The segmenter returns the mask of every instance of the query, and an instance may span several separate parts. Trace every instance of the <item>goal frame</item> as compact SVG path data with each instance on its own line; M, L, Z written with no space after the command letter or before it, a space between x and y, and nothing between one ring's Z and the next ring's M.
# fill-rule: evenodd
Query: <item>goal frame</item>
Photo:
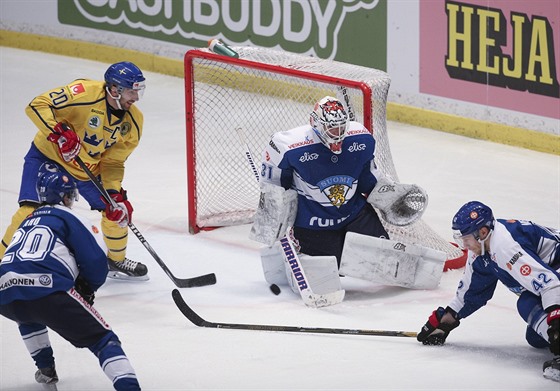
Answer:
M203 230L211 230L219 227L200 227L197 223L197 194L196 171L196 157L195 106L193 64L194 59L204 59L251 68L284 75L328 83L342 88L347 87L361 90L363 95L363 117L361 121L370 133L374 133L372 110L372 90L368 85L362 82L318 74L284 67L225 56L198 49L194 49L186 52L184 57L185 87L186 139L187 165L188 224L190 233L195 234Z

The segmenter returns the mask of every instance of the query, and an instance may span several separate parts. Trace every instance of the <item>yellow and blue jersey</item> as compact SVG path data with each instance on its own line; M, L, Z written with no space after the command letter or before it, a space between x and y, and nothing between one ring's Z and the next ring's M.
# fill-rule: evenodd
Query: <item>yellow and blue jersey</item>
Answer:
M58 163L74 177L82 181L87 181L88 177L75 161L67 163L60 156L57 145L47 140L48 135L52 132L53 127L60 122L65 122L75 131L82 141L82 147L79 156L94 174L100 177L106 188L119 190L124 176L124 163L128 157L138 145L142 134L143 120L143 113L134 105L127 111L114 109L109 106L106 100L105 82L82 79L78 79L68 85L52 89L34 98L26 108L26 113L37 127L38 131L33 141L40 152L50 159Z

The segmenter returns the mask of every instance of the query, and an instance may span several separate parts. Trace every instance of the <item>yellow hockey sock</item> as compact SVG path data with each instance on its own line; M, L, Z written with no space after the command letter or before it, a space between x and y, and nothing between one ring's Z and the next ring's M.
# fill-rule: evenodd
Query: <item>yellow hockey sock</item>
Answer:
M0 258L3 256L8 245L10 244L12 237L21 224L24 219L36 209L38 205L34 206L28 205L23 205L16 211L12 218L11 224L7 228L2 240L0 248Z
M108 258L117 262L125 260L128 238L128 227L122 228L116 223L107 219L104 212L101 222L101 226L104 236L104 240L108 248Z

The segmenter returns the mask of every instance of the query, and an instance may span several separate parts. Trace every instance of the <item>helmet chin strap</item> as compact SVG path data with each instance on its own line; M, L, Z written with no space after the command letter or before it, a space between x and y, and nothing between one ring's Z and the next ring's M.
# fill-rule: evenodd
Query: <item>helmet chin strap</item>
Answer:
M477 240L481 245L481 256L484 256L485 254L485 244L486 242L489 238L492 232L492 230L489 230L489 231L485 238L484 239L480 239L480 235L477 239Z
M106 87L106 90L110 98L114 99L115 102L118 107L119 110L123 110L122 109L120 102L121 94L119 93L117 97L112 96L111 92L110 92L109 88Z

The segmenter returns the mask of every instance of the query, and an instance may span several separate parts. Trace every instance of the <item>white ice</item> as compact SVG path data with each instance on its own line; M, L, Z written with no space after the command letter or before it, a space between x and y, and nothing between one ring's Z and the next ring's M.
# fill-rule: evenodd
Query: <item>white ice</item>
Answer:
M144 390L559 390L560 385L542 377L542 363L551 357L550 351L531 348L524 339L526 325L516 311L516 296L499 284L491 303L461 323L443 347L424 347L413 338L298 334L291 333L197 328L181 315L171 299L173 284L138 240L130 234L128 256L149 266L150 281L143 283L109 281L98 291L95 306L119 336ZM341 305L312 310L286 288L277 297L272 294L262 276L258 251L259 245L247 239L249 226L230 227L190 236L187 227L185 133L183 79L147 72L147 89L143 100L137 104L145 114L144 136L139 147L129 159L124 184L135 207L134 223L176 276L187 277L214 272L218 280L217 285L180 290L188 303L203 317L210 321L300 326L418 331L434 308L446 305L453 295L462 270L446 272L437 290L417 291L373 285L350 278L342 279L348 295ZM424 220L442 236L450 241L450 219L465 201L477 199L492 206L497 217L527 219L552 227L560 227L560 157L396 123L388 123L393 156L401 181L421 184L430 194L430 204ZM107 64L41 53L0 47L0 159L1 235L15 212L23 158L36 131L23 109L34 96L78 78L102 79ZM77 349L51 331L59 378L58 390L109 390L113 388L89 350ZM34 364L22 342L15 323L1 317L0 390L40 390L34 379ZM85 200L78 203L77 210L97 221L100 217L87 209Z

